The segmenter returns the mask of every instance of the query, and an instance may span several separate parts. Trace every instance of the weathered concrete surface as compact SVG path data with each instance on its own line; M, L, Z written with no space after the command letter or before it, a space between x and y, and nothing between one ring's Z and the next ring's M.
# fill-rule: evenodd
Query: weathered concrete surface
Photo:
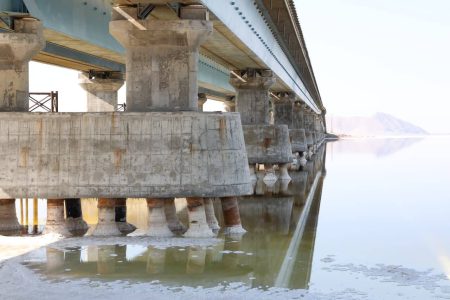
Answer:
M185 237L213 237L216 235L209 226L207 222L204 202L202 198L187 198L187 203L189 223L189 228L184 234Z
M290 95L286 93L282 95L278 99L274 98L273 100L274 124L277 125L288 125L289 129L293 128L294 110L293 108L295 99L295 95Z
M62 235L68 237L73 235L69 231L64 218L64 199L47 199L47 218L44 233L54 233Z
M28 91L29 84L28 73L28 63L34 55L38 53L45 45L45 41L42 34L43 28L41 22L31 18L15 19L14 24L15 32L0 33L0 111L28 111L29 106Z
M235 235L242 235L246 233L246 230L242 227L239 210L238 201L236 197L227 197L221 199L222 210L223 214L224 222L224 234Z
M44 113L17 113L0 113L0 166L0 198L86 198L94 196L104 198L145 198L150 196L155 198L178 197L220 197L251 194L252 190L239 114L235 113L200 113L196 112L170 113L63 113L56 114ZM279 133L269 135L278 138Z
M0 199L0 232L18 232L21 228L21 226L18 221L16 213L15 203L16 199Z
M79 74L79 84L87 93L87 112L111 112L116 111L117 99L117 91L121 88L125 81L121 78L113 78L105 79L97 77L95 78L90 78L88 74L83 72Z
M244 137L247 151L248 161L249 164L260 163L267 163L272 164L287 163L292 161L292 152L289 137L289 131L287 125L243 125Z
M198 85L197 81L199 45L212 34L213 28L212 22L204 20L158 20L150 19L138 21L145 29L141 30L127 20L123 20L121 16L115 16L120 19L110 21L110 33L126 48L127 84L127 105L128 111L197 111L198 91ZM127 8L131 15L136 14L135 9Z
M303 152L307 150L307 143L306 139L305 130L303 129L290 129L289 132L290 136L291 146L293 152Z
M259 70L249 69L244 71L235 71L236 73L240 73L242 79L235 77L230 77L230 83L236 90L236 111L240 112L241 116L242 125L254 125L258 124L267 125L269 124L269 88L276 82L272 72L269 70ZM243 78L246 82L242 81Z

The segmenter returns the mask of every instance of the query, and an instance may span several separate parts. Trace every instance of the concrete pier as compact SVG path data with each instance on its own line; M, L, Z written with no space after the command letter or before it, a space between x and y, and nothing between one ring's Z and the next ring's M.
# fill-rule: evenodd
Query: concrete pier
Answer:
M64 199L47 199L47 219L45 227L44 233L48 234L49 233L54 233L62 235L67 237L72 236L67 227L64 217Z
M16 212L15 203L16 199L0 199L0 232L9 234L18 233L22 227L21 226L18 221Z
M206 218L205 207L203 198L186 198L187 202L188 213L189 223L189 228L184 234L185 237L213 237L216 235L212 230L208 224Z
M221 199L221 202L224 220L225 227L224 228L224 233L230 235L241 235L245 234L246 230L242 227L239 210L238 201L236 197L227 197Z
M45 47L45 41L43 37L43 29L41 21L31 18L13 19L15 32L0 33L0 112L6 112L15 111L28 112L29 106L29 69L28 65L31 58Z
M177 213L175 204L175 200L176 199L172 198L165 201L164 202L165 209L165 213L169 228L172 232L180 234L184 233L187 229L185 225L181 222L180 221L177 215Z
M248 69L242 71L238 70L233 72L239 76L231 74L230 83L236 90L236 109L241 115L248 159L251 168L253 169L255 164L265 164L268 171L265 178L266 182L275 182L277 178L272 171L272 164L278 164L283 165L292 162L292 154L291 145L289 139L288 125L270 125L269 106L269 88L276 82L273 73L269 70L262 70Z
M99 198L97 203L98 211L98 223L94 227L90 229L87 235L98 236L118 236L122 235L121 231L120 231L117 223L115 220L115 199L105 198Z
M79 232L88 230L88 226L87 224L83 219L81 204L81 199L79 198L67 198L65 200L66 222L67 229L70 231L75 231Z

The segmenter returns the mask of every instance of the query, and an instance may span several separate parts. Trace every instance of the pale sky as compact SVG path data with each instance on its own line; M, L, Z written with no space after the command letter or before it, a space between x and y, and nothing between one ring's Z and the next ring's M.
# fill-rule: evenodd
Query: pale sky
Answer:
M329 114L348 115L369 115L376 112L385 112L414 123L431 132L440 133L450 133L450 0L295 0L297 9L311 60L324 104Z
M378 112L385 112L416 124L433 133L450 133L450 0L295 0L307 46L324 104L329 114L348 115L368 115ZM64 69L32 62L30 66L30 91L43 91L58 90L60 94L60 111L86 111L86 95L77 84L77 71ZM119 90L119 103L125 102L125 88Z

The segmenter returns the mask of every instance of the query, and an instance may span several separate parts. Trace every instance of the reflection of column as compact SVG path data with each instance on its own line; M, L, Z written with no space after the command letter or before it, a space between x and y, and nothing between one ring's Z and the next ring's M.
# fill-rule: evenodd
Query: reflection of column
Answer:
M242 235L247 231L243 228L242 228L239 211L238 202L236 197L224 197L226 198L221 198L221 202L225 226L224 231L225 234L238 235Z
M146 269L147 273L152 274L160 274L164 272L165 267L166 253L166 249L159 249L155 247L149 245L148 250L147 264Z
M172 232L177 233L183 233L188 229L183 225L185 224L181 223L177 215L175 201L174 197L164 201L165 211L165 213L169 228Z
M115 221L115 199L99 198L97 203L98 211L98 222L92 231L91 235L96 236L120 236L121 232L119 231L117 223Z
M47 219L45 228L44 233L54 233L59 234L65 236L70 236L72 235L68 230L64 218L64 199L47 199Z
M0 199L0 231L2 232L6 232L11 233L18 232L21 228L17 218L15 206L15 199Z
M188 259L186 269L186 273L189 274L202 274L204 271L205 267L206 249L196 246L191 246L190 248L189 246Z
M224 244L224 240L220 240L220 242L216 244L209 246L206 250L206 255L205 262L208 263L218 263L222 261L223 256Z
M115 245L105 245L103 246L98 246L97 272L100 274L110 274L114 273L116 268L115 251Z
M233 252L240 251L241 245L242 237L235 237L237 238L230 239L226 239L225 241L224 248L224 252L225 252L222 259L222 266L227 269L235 269L239 264L239 254Z
M62 271L64 267L65 260L64 257L64 252L60 250L49 247L47 247L46 250L46 271L49 272L53 272Z
M211 229L208 225L206 219L205 207L204 203L203 198L186 198L187 202L188 213L189 221L189 227L184 236L187 237L211 237L215 236Z

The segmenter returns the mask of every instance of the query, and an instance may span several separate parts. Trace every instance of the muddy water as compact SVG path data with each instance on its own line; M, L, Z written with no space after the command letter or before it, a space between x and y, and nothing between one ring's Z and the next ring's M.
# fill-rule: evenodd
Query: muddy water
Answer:
M114 290L114 297L120 297L124 287L133 290L137 299L147 290L162 298L190 297L282 299L450 299L450 197L450 138L428 138L424 139L399 139L345 140L328 144L326 154L323 150L301 172L291 173L293 180L286 190L280 183L273 187L257 186L258 195L239 200L243 225L248 231L243 237L191 240L180 238L165 240L128 238L110 239L76 238L58 242L16 259L17 263L43 280L39 286L46 284L55 289L55 299L60 295L56 291L89 283L84 291L81 287L80 296L95 296L104 286ZM146 227L147 213L144 200L128 200L128 221L140 227ZM96 200L84 199L82 203L85 220L92 225L96 222ZM27 220L39 229L45 221L45 201L38 200L38 216ZM185 205L183 200L178 200L177 208L183 220ZM221 224L220 204L216 201L215 206L218 219ZM36 216L32 207L28 207L28 216ZM96 283L96 289L90 289L91 284ZM17 204L20 219L20 205Z

